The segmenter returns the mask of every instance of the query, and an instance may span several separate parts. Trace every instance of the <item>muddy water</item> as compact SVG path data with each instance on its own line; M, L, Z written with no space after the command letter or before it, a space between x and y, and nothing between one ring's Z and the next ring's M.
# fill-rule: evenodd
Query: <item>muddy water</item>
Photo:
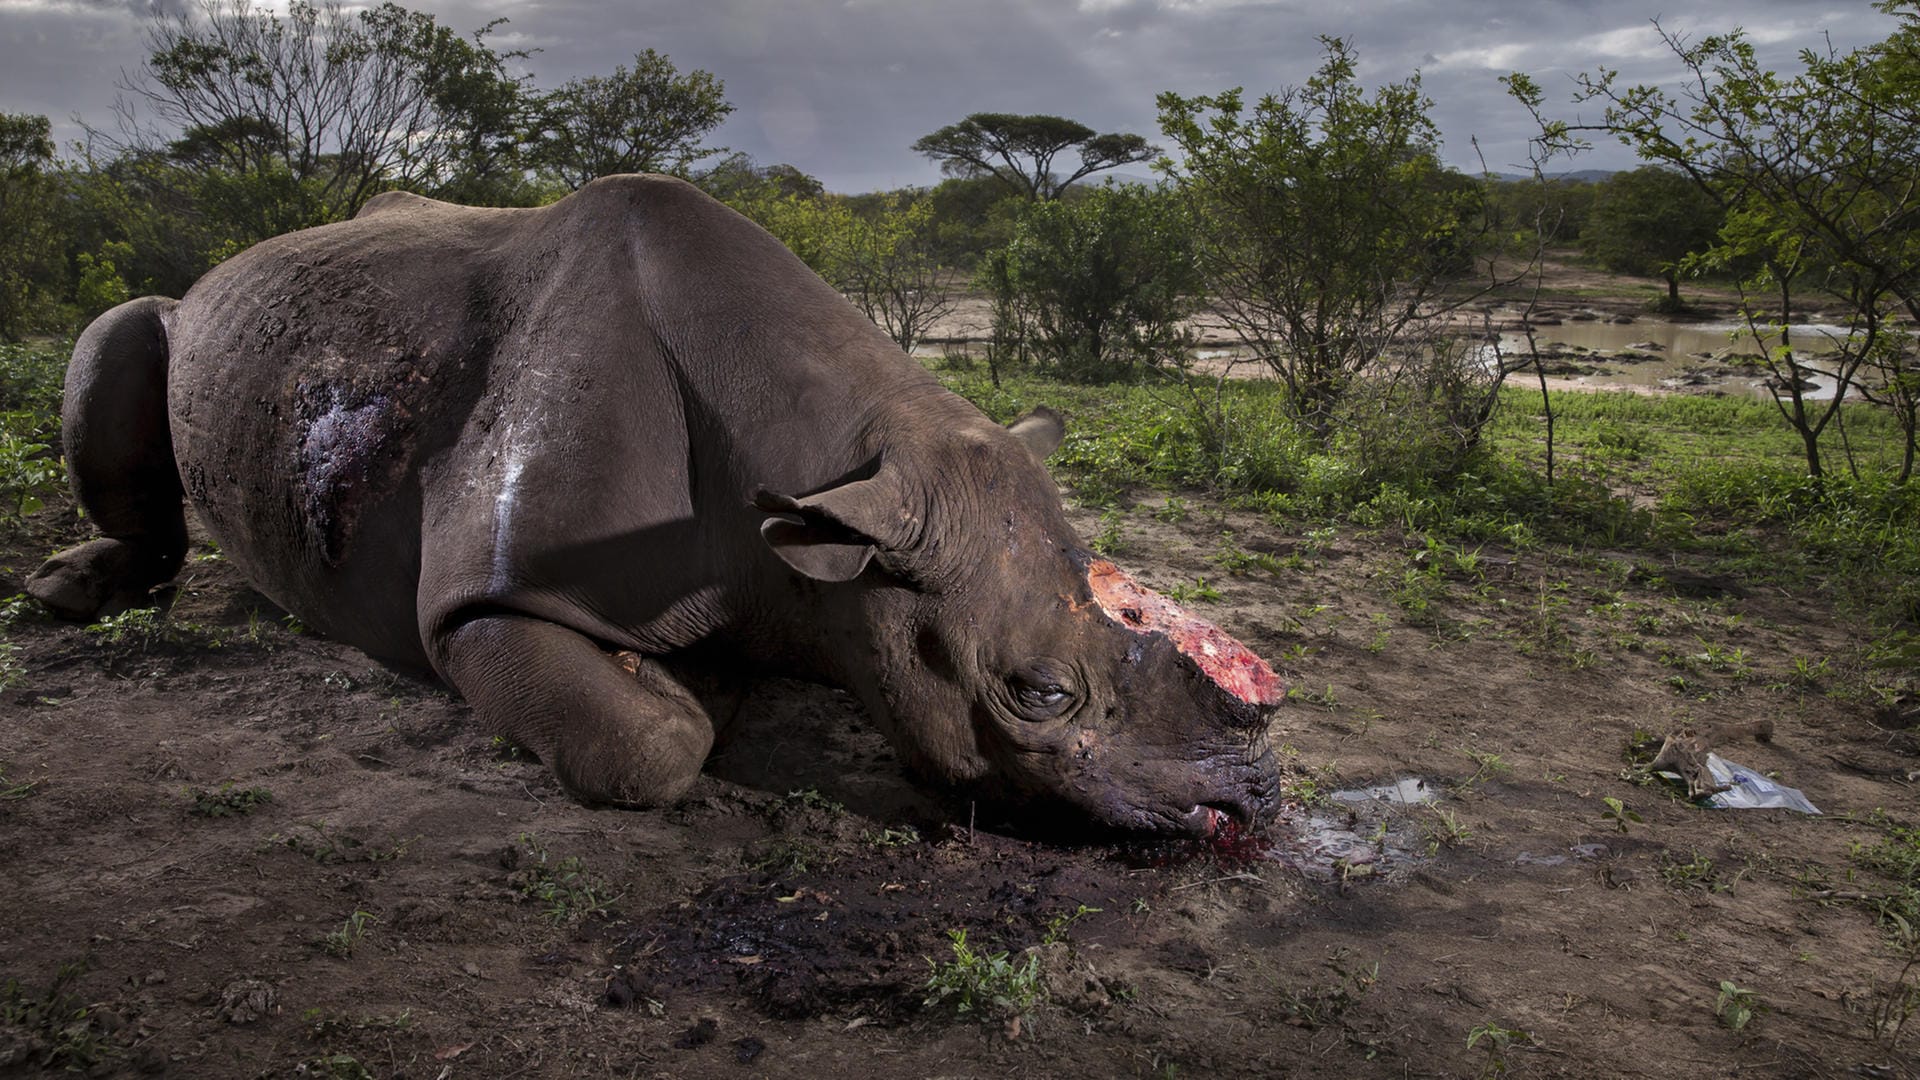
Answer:
M1534 340L1541 349L1595 353L1590 362L1607 365L1607 373L1570 377L1575 384L1595 388L1677 388L1676 382L1705 369L1740 368L1737 358L1763 356L1766 348L1777 345L1778 338L1769 336L1763 344L1740 322L1681 323L1650 320L1619 324L1595 320L1536 327ZM1788 336L1798 356L1818 369L1825 370L1820 360L1846 332L1840 326L1808 323L1791 325ZM1771 394L1760 375L1744 368L1715 378L1723 388L1763 395ZM1502 332L1500 349L1511 357L1524 352L1527 344L1523 333ZM1818 387L1807 396L1816 399L1831 399L1837 385L1832 379L1816 379ZM1622 362L1610 358L1623 354L1653 358Z
M1328 805L1285 816L1270 829L1271 846L1263 857L1281 863L1312 879L1345 883L1360 880L1381 880L1428 859L1430 813L1423 808L1439 799L1438 793L1426 780L1410 778L1375 787L1334 792Z

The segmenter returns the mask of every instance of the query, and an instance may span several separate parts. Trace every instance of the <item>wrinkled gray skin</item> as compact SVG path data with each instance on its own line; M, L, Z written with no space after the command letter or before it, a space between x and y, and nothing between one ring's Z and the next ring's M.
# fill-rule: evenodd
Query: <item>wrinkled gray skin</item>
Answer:
M466 697L482 725L540 754L570 791L586 801L639 807L673 801L692 784L751 672L784 672L852 689L919 776L1004 808L1015 823L1054 833L1099 830L1205 835L1227 814L1248 822L1272 810L1278 781L1260 710L1229 699L1166 641L1118 626L1089 601L1082 550L1040 461L1062 434L1044 410L1004 430L941 386L768 234L684 183L659 177L610 177L544 209L469 209L396 193L375 198L355 220L276 238L223 263L178 301L142 298L103 314L77 342L63 418L74 490L105 536L52 558L28 584L45 604L75 618L124 607L176 572L184 555L183 492L223 552L260 591L315 628L396 666L431 669Z

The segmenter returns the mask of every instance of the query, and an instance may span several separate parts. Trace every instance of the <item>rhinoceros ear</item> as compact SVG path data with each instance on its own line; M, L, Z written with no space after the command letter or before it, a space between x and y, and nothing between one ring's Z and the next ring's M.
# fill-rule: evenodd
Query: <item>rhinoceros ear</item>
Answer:
M904 550L919 533L919 523L890 474L883 470L873 478L840 484L799 499L762 490L754 496L753 506L772 515L761 526L762 537L772 551L798 573L823 582L843 582L858 577L877 550Z
M1062 443L1065 431L1064 419L1054 410L1045 406L1039 406L1008 425L1008 430L1025 443L1036 460L1042 462Z

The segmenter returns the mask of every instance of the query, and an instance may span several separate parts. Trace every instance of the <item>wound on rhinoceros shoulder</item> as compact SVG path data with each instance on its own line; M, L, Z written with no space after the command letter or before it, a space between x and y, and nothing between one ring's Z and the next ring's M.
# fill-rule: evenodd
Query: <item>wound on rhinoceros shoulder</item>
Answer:
M1085 559L1086 578L1095 601L1109 618L1141 635L1161 633L1220 688L1242 701L1255 705L1276 705L1284 699L1285 687L1270 666L1243 644L1206 620L1196 617L1171 600L1143 586L1116 565L1103 559Z

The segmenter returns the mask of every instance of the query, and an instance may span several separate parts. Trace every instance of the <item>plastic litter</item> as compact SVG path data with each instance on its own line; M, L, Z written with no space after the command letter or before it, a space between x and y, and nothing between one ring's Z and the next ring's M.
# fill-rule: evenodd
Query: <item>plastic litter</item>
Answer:
M1779 784L1752 770L1709 753L1706 758L1707 766L1718 784L1729 785L1728 790L1709 796L1704 803L1717 808L1738 809L1782 808L1816 816L1822 813L1799 790Z

